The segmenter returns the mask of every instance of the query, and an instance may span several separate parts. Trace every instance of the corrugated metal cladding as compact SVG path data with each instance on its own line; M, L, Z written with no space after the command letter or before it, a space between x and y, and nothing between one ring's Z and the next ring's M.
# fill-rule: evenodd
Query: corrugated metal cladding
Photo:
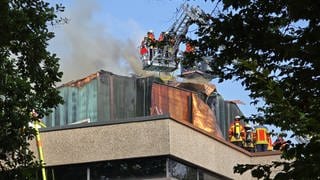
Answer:
M154 83L152 86L151 111L151 115L168 114L173 118L179 120L187 122L192 122L192 99L192 93L190 92L179 89L165 85L159 84Z
M119 76L105 71L101 71L79 80L70 82L59 87L60 94L64 100L64 104L60 105L48 116L44 118L44 120L48 127L65 125L79 121L90 119L90 122L105 121L111 120L124 119L132 117L145 116L149 115L151 99L151 88L154 78L150 77L143 78Z
M235 103L231 101L225 101L221 95L216 91L216 87L212 84L206 84L184 83L176 83L175 86L184 89L191 91L197 95L196 97L200 99L208 105L209 105L210 109L209 113L213 113L214 115L214 124L216 123L220 129L223 137L228 140L228 130L236 115L238 115L242 116L243 114ZM210 117L213 116L209 114L206 116ZM202 114L203 113L207 110L202 110ZM198 106L193 106L196 107Z
M215 116L208 105L198 97L197 93L161 84L154 83L152 87L152 100L151 115L168 114L173 118L177 120L191 123L195 126L219 137L223 137L216 122Z
M214 113L215 115L223 136L226 139L228 139L228 130L230 126L230 124L234 121L234 117L238 115L241 116L243 116L243 114L237 105L237 104L234 103L229 101L225 101L221 95L219 93L215 92L206 98L206 102L210 107Z
M224 100L221 95L217 93L214 85L210 85L189 83L173 83L169 85L158 84L155 77L145 77L145 78L121 76L101 70L82 79L67 83L58 88L65 103L59 106L48 116L43 119L48 127L57 126L61 126L84 120L90 119L90 122L115 120L159 114L168 114L176 120L193 123L193 125L218 136L228 137L228 131L230 124L236 115L243 115L238 106L234 103Z

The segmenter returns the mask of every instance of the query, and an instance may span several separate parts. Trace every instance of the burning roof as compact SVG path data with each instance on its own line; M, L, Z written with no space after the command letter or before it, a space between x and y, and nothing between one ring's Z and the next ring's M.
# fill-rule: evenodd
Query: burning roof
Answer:
M90 122L105 121L124 119L135 117L166 114L179 121L190 123L203 130L218 137L226 136L226 131L234 114L241 115L241 112L233 102L225 101L217 94L216 87L212 84L173 82L166 84L159 83L155 77L131 77L115 75L113 73L101 70L88 76L78 80L68 82L59 87L60 93L66 103L53 110L54 111L50 116L46 117L47 126L59 126L73 123L85 119L90 119Z

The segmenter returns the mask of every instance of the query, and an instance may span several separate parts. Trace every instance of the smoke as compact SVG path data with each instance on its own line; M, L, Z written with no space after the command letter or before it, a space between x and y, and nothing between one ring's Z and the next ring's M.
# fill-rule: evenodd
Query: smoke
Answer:
M68 9L69 14L67 16L71 21L67 24L63 25L63 39L59 44L60 48L62 46L66 48L66 53L61 58L62 63L61 66L64 74L62 80L62 82L79 79L102 69L120 75L129 75L131 74L146 75L142 70L142 65L138 58L137 42L139 37L130 37L126 40L115 38L110 32L111 27L107 27L106 23L96 21L97 17L95 17L99 11L101 11L97 2L93 1L80 0L73 3L73 6Z
M204 84L208 84L211 80L212 79L208 79L201 76L197 76L199 77L188 78L184 78L182 82L186 82L187 84L187 82L192 83Z
M177 80L174 73L169 74L156 72L157 71L144 71L139 56L139 51L138 46L146 32L142 30L136 22L128 20L127 22L122 22L114 17L108 15L108 12L103 11L98 0L92 1L82 0L72 1L72 6L66 8L66 17L70 19L70 22L61 26L62 32L57 33L58 42L55 43L55 49L59 51L58 55L61 57L61 70L63 71L62 84L72 80L76 80L85 77L102 69L119 75L130 76L133 74L140 76L158 76L165 81L173 81ZM184 82L199 82L204 83L209 81L201 77L194 79L183 79ZM130 31L121 31L121 28L129 30ZM118 36L127 37L122 39ZM112 31L117 31L115 35Z

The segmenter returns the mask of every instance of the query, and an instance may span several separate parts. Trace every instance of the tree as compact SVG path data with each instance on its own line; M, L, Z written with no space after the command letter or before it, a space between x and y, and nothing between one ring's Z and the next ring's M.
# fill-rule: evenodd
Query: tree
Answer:
M52 7L47 3L40 0L1 0L0 3L0 179L26 179L36 172L32 171L39 165L34 159L34 154L29 149L29 141L35 137L35 130L27 124L37 119L29 115L34 109L40 115L45 115L49 113L50 109L55 107L63 101L55 87L55 83L60 81L62 74L59 70L59 58L47 50L48 41L54 37L54 33L48 30L48 25L59 23L62 19L57 17L57 13L63 11L63 7L59 5Z
M271 168L278 168L282 171L273 176L274 179L320 179L320 50L320 1L288 1L282 0L278 1L248 0L239 1L231 0L223 0L212 2L216 4L214 11L204 17L208 23L204 24L199 23L198 40L199 56L206 55L212 56L214 60L210 65L213 71L218 75L220 82L229 79L234 79L240 81L246 90L251 90L250 96L253 104L257 105L258 114L251 115L253 120L267 124L272 124L284 130L291 130L294 136L309 138L310 142L294 144L282 152L282 158L290 161L278 162L267 165L238 165L235 169L235 173L242 173L250 169L254 177L270 179Z

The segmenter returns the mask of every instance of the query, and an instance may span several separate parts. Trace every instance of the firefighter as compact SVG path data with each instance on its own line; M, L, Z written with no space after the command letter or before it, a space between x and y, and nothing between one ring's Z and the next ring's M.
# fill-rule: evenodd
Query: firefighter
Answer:
M243 143L245 135L245 131L243 127L240 122L240 116L235 116L235 119L232 125L230 126L229 131L229 138L230 142L240 147L243 147Z
M163 51L164 52L165 52L164 50L166 43L164 40L165 32L161 32L158 39L156 46L158 49L158 53L162 55L163 57L164 55Z
M285 136L281 133L280 133L277 138L273 144L273 149L276 150L284 150L285 146L286 148L287 143L284 139L283 136Z
M191 42L186 42L185 51L183 53L183 60L181 64L182 66L182 70L183 72L191 70L193 70L195 66L196 62L195 49L194 45L191 44Z
M148 52L148 51L146 47L147 36L145 36L141 43L140 48L140 55L143 56Z
M158 39L158 42L162 42L164 40L165 32L161 32Z
M147 45L149 49L149 61L153 61L152 60L154 53L154 49L156 42L156 40L154 34L152 30L149 30L147 33Z
M268 133L268 129L260 123L260 124L255 126L254 135L256 150L258 152L260 152L267 151L268 143L268 139L267 135Z
M272 151L273 149L273 145L272 141L271 136L272 133L267 133L267 137L268 143L267 149L268 151Z
M142 45L140 48L140 55L144 57L146 55L148 51L145 45Z
M186 46L185 52L188 53L194 53L195 48L194 48L193 44L192 46L190 42L188 42L187 41Z
M148 64L149 66L150 62L147 57L148 56L148 52L147 45L148 38L149 37L145 36L141 43L140 48L140 55L143 61L144 66L146 64Z
M251 125L247 122L245 123L245 127L244 127L246 132L245 135L244 143L243 147L248 151L250 152L254 152L254 146L253 133Z
M147 33L148 42L147 40L148 44L148 46L154 46L156 42L156 40L154 34L152 30L149 30Z

